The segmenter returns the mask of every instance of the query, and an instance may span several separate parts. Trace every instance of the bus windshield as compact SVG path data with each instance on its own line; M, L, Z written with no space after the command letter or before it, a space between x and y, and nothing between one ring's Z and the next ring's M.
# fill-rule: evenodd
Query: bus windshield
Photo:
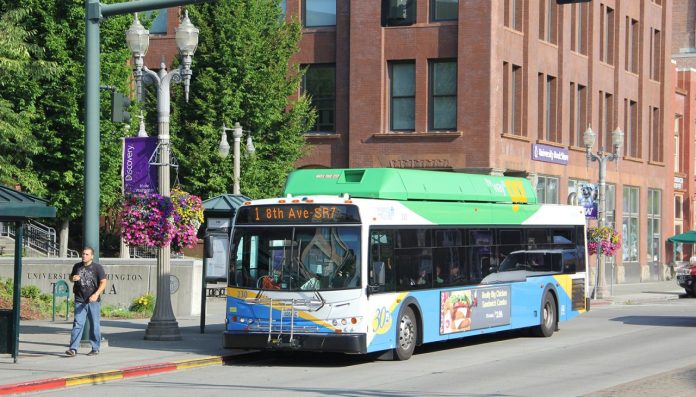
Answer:
M229 286L266 290L283 290L287 291L318 290L322 291L355 288L360 288L360 226L336 226L303 226L259 227L237 226L234 231L230 261Z

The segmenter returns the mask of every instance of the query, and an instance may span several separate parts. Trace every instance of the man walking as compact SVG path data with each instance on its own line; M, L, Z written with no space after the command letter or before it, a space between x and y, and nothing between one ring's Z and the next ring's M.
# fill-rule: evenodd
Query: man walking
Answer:
M93 262L93 248L85 247L82 252L82 261L75 264L70 275L70 280L74 282L73 290L75 297L74 319L69 348L66 352L67 357L74 357L77 353L86 320L90 322L89 338L92 349L87 355L95 355L99 353L101 340L100 329L100 297L106 287L107 281L105 271L99 263Z

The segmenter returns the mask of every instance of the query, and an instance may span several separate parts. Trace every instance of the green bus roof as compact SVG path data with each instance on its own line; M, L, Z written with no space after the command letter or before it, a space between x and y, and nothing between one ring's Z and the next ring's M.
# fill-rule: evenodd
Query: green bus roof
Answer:
M422 170L383 168L364 168L362 169L308 169L296 170L289 175L285 185L284 194L293 196L310 195L337 195L348 194L354 198L367 198L401 200L460 201L503 203L519 203L536 204L537 200L534 188L527 179L521 178Z

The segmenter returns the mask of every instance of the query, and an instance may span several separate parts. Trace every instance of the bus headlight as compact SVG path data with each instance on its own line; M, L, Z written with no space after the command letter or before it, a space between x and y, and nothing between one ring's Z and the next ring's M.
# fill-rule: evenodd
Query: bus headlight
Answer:
M339 318L329 319L327 322L331 324L334 328L334 331L338 333L350 333L354 332L359 329L359 327L362 321L362 317L347 317L343 318Z

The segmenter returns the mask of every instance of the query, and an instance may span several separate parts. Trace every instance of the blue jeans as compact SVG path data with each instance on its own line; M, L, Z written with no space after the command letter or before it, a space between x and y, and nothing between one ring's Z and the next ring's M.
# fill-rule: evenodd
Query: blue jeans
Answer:
M100 302L75 302L74 319L73 326L71 332L70 349L77 351L79 347L82 334L84 329L85 321L90 321L89 339L93 351L99 351L101 338L100 333Z

